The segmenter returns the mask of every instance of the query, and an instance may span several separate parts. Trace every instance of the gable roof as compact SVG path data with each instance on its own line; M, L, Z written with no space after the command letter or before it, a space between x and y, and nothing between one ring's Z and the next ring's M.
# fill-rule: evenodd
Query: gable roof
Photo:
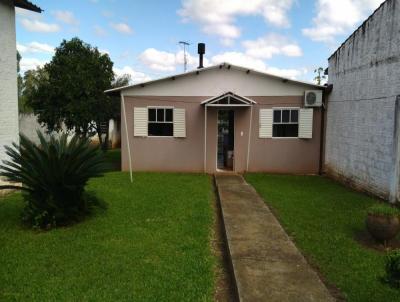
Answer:
M111 89L105 91L106 93L113 92L121 91L132 88L139 87L143 87L157 82L164 81L181 77L185 77L189 75L197 74L202 73L209 70L226 68L227 69L234 69L238 70L243 71L247 74L251 73L282 80L284 82L290 82L304 85L316 88L324 89L326 87L312 83L303 81L295 80L279 76L264 72L259 71L241 66L235 65L225 62L220 64L198 69L184 73L182 73L144 82L138 83L136 84L123 86Z
M229 91L214 97L212 97L201 102L202 105L218 104L220 100L227 98L228 100L227 105L229 105L231 100L232 99L244 105L250 105L255 104L257 103L253 100L249 98L235 94L235 93Z
M28 10L33 11L39 13L40 13L43 11L42 9L31 2L27 0L14 0L14 6L17 7Z

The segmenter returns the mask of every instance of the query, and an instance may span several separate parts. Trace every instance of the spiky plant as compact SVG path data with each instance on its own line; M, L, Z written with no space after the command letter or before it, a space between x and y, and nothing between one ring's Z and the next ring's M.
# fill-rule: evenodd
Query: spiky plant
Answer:
M88 139L76 135L68 142L68 134L63 134L58 138L51 136L47 140L42 133L38 132L40 144L36 144L21 134L19 147L15 142L12 147L6 146L6 153L11 160L4 160L0 168L0 175L13 184L0 187L4 189L18 189L24 191L24 198L26 202L23 219L37 227L46 227L66 224L83 216L88 212L92 199L85 191L85 186L90 178L101 176L105 169L103 155L99 148L91 146Z

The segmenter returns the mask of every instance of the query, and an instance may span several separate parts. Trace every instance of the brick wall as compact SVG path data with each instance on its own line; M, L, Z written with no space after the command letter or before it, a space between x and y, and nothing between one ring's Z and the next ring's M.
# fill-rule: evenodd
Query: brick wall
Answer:
M5 159L4 149L4 145L8 145L12 142L18 140L18 113L17 90L17 72L16 49L15 16L13 1L9 0L0 0L0 160Z
M327 173L344 179L359 187L377 195L388 198L393 174L393 169L396 156L393 152L394 122L394 107L396 96L400 94L400 0L388 0L349 38L329 60L329 83L333 85L333 89L328 99L325 157L325 168Z

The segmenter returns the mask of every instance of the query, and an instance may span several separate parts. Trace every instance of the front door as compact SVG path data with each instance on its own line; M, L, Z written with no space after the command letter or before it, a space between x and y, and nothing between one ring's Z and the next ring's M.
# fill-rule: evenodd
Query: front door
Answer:
M218 132L217 153L217 169L221 171L234 171L234 110L228 110L222 109L218 111L218 126L217 130Z

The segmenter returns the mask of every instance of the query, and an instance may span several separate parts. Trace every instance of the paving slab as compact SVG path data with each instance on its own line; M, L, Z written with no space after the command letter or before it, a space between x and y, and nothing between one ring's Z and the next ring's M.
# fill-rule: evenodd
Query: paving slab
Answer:
M291 240L263 200L258 194L253 187L246 183L242 176L236 175L216 174L215 178L218 192L231 262L240 301L302 302L310 302L335 301L317 274L310 266Z

